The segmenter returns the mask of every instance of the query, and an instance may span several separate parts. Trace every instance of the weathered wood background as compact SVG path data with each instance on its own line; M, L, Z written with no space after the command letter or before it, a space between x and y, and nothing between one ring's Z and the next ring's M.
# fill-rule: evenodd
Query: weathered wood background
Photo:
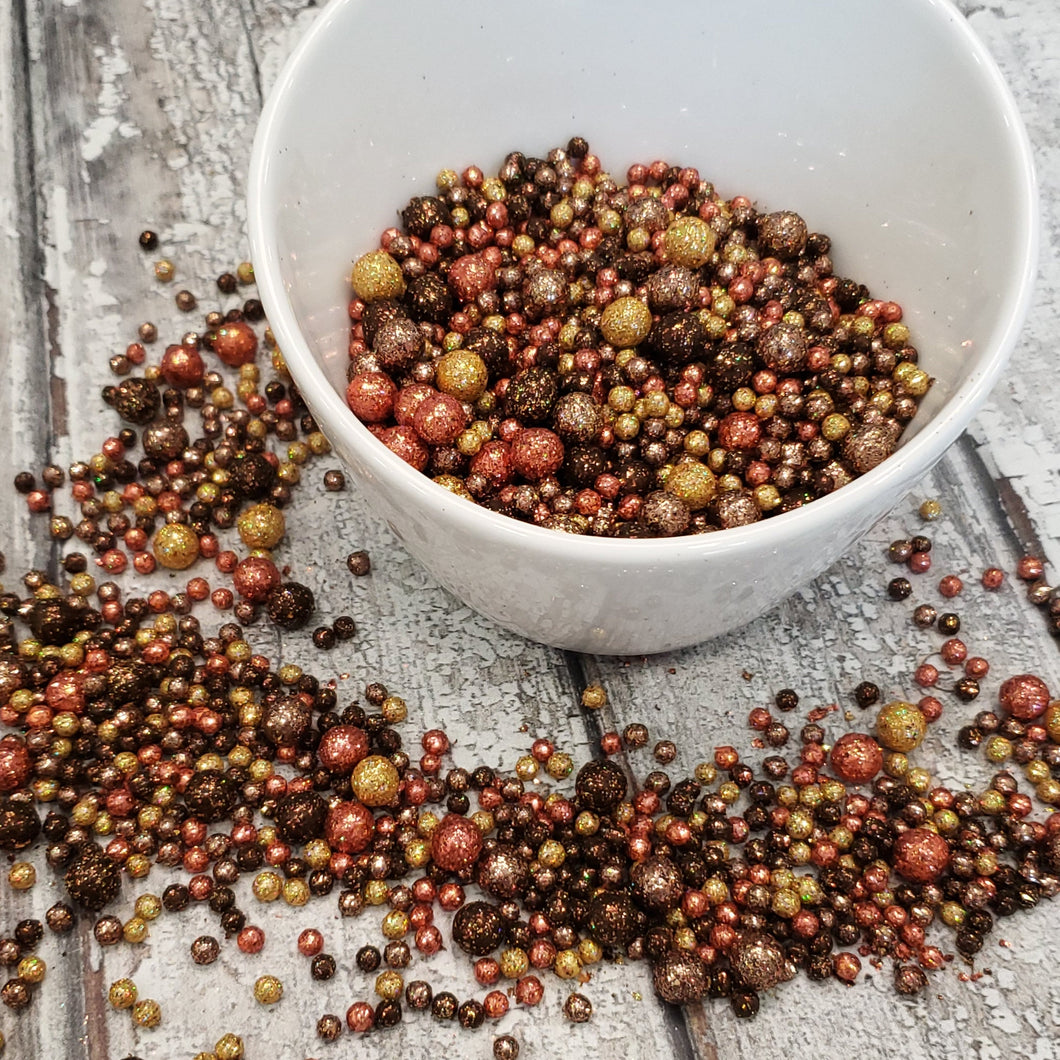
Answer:
M912 695L911 669L939 643L909 623L909 608L885 600L887 542L920 529L915 507L922 497L940 497L946 515L931 527L937 567L916 582L918 598L937 603L936 577L949 570L967 576L963 639L995 664L979 705L949 710L929 736L919 759L946 781L976 787L990 776L985 763L953 746L962 717L991 701L1002 676L1034 669L1060 689L1057 646L1016 583L989 597L978 586L979 571L996 563L1010 570L1025 550L1044 554L1060 578L1060 401L1055 346L1060 329L1060 16L1054 0L1005 0L987 5L963 2L961 7L1008 77L1033 140L1042 187L1043 245L1037 297L1010 370L975 423L921 489L812 586L748 628L697 649L643 660L569 657L498 631L435 586L352 493L324 494L315 464L285 544L285 559L316 591L326 618L350 611L361 625L357 639L325 656L307 638L254 629L254 643L321 676L336 675L348 700L379 679L411 703L410 733L438 723L453 735L457 762L487 761L509 769L537 735L548 735L579 759L591 753L600 730L643 720L656 738L677 739L685 769L730 741L750 752L745 714L787 684L799 689L805 706L850 702L850 689L863 678L877 681L886 695ZM245 258L244 192L251 141L261 102L289 49L317 14L315 3L255 0L14 0L0 7L0 533L10 581L30 565L55 570L56 553L8 486L16 471L90 456L116 423L99 398L111 357L134 339L140 321L154 320L165 340L192 326L173 306L173 291L186 284L208 309L217 297L212 278ZM352 962L358 946L378 939L378 912L340 921L332 898L298 910L259 906L246 894L239 904L270 933L264 953L246 959L229 943L213 968L197 968L186 955L191 938L217 928L204 909L156 921L146 945L100 950L87 924L65 939L48 934L40 950L51 970L28 1013L0 1012L9 1057L189 1059L230 1029L244 1036L249 1060L319 1056L488 1057L495 1033L514 1033L528 1058L573 1053L604 1057L953 1057L1060 1057L1060 901L1003 922L972 968L957 959L913 1002L895 997L886 971L851 989L801 979L770 992L756 1021L738 1022L724 1003L677 1014L654 1001L644 965L596 967L584 990L596 1007L593 1022L574 1028L561 1017L564 986L549 976L546 1002L470 1035L411 1013L398 1030L328 1045L315 1039L315 1019L371 994L371 981ZM161 1028L139 1032L104 1000L108 983L125 974L164 1006ZM44 864L33 893L14 893L0 877L0 936L62 897ZM328 984L313 983L294 939L309 924L322 928L340 973ZM444 954L409 970L466 996L482 996L465 963ZM157 285L135 239L143 227L155 227L178 272L175 286ZM251 1000L252 980L267 970L282 976L287 994L272 1010ZM586 679L602 681L611 697L603 716L586 720L577 702ZM354 546L371 551L374 573L355 582L343 557ZM139 887L126 886L126 916L136 893L160 892L169 879L159 869ZM646 750L631 763L640 776L650 768Z

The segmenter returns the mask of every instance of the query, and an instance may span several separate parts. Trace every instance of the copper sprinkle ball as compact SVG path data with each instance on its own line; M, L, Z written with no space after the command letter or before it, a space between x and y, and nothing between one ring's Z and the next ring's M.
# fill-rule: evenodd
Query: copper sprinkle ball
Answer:
M184 951L196 977L225 954L259 1005L282 1005L284 982L259 963L278 947L305 957L305 982L329 982L347 968L312 922L284 939L263 906L313 913L322 899L361 932L353 959L364 995L315 1022L319 1040L386 1030L410 1017L475 1031L562 989L564 1018L577 1025L592 1018L592 966L604 960L649 961L655 993L672 1005L716 999L750 1019L796 975L851 984L885 966L898 995L917 995L954 954L973 962L999 921L1060 892L1060 815L1037 816L1038 806L1060 806L1060 701L1041 675L996 673L958 613L910 599L939 552L922 532L893 541L887 555L908 569L878 592L909 608L910 660L904 687L857 682L858 729L847 732L843 712L784 687L746 714L761 762L720 741L689 773L677 744L624 717L600 737L598 757L579 762L548 733L531 734L515 762L454 762L451 736L438 727L414 732L415 705L374 679L358 697L256 648L246 628L265 619L286 632L308 627L318 605L287 549L303 468L329 450L260 321L260 303L248 298L241 309L215 310L147 363L155 325L142 325L102 396L118 419L90 459L18 474L13 486L62 552L55 574L30 569L0 592L0 832L10 889L32 891L46 863L65 892L42 920L23 919L0 936L0 964L11 969L0 1002L21 1011L49 984L45 933L68 934L81 919L101 947L143 947L156 920L198 909L215 924ZM386 443L454 490L511 515L572 532L634 535L709 531L799 506L887 456L926 386L899 309L832 275L828 242L789 210L761 215L742 197L724 201L693 170L633 165L625 189L606 178L582 139L540 160L511 154L498 175L442 173L438 195L413 198L379 248L355 262L350 402ZM935 721L958 709L970 710L956 740L996 769L981 791L939 783L914 757ZM163 1008L123 976L107 988L108 1005L148 1033L164 1021ZM1023 557L1014 571L1056 631L1060 604L1039 557ZM945 574L937 591L954 602L1004 591L1006 571L991 566L976 580ZM311 641L337 654L354 647L358 620L321 609ZM467 955L475 996L426 979L441 948ZM586 683L577 700L593 719L615 710L602 684ZM243 1040L229 1031L213 1047L218 1060L241 1060ZM222 294L254 281L245 262L216 280ZM506 1033L491 1040L496 1060L516 1060L519 1042ZM358 548L345 562L357 579L372 570L368 552ZM154 892L151 873L183 873ZM330 471L324 489L342 489L342 472Z

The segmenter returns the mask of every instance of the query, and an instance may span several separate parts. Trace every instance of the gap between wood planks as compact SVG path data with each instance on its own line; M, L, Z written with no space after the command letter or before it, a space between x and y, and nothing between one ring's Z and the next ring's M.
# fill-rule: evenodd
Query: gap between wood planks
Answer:
M992 471L988 448L967 431L960 436L954 447L966 458L972 473L981 484L983 495L992 499L998 514L998 520L1014 545L1025 554L1032 554L1056 563L1038 532L1034 520L1024 499L1010 478Z
M1 466L13 474L12 460L25 458L29 451L43 463L51 463L57 431L66 430L66 388L51 369L59 352L55 340L57 311L53 292L45 281L45 248L40 201L40 174L37 167L37 124L30 78L33 65L26 5L16 0L0 18L4 27L0 65L11 93L4 125L5 174L11 185L12 208L7 260L3 263L7 320L11 330L0 356L7 366L5 377L12 387L10 408L25 435L17 449L7 448ZM58 1014L74 1028L92 1022L93 1032L81 1038L93 1059L104 1060L109 1053L103 1011L86 1022L84 981L94 975L88 964L84 933L91 930L87 925L65 940L65 956L78 973L63 977L61 996L51 995L37 1019L19 1021L9 1043L10 1051L19 1046L26 1056L47 1055L42 1038L43 1030ZM41 538L23 517L10 528L11 542L30 565L45 567L55 582L61 549L59 541ZM5 894L0 903L10 912L9 897ZM16 374L11 358L23 359Z

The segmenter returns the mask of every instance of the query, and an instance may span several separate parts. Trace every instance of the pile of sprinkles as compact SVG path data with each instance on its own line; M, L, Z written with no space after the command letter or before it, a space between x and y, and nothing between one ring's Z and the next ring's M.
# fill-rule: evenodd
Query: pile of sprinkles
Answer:
M321 1014L314 1030L321 1043L386 1029L414 1016L476 1029L562 990L564 1017L578 1024L592 1018L592 965L611 960L648 961L658 997L679 1006L715 999L747 1018L795 975L853 985L871 968L886 970L899 994L916 995L951 960L973 963L1001 919L1033 908L1060 891L1060 814L1041 812L1060 805L1060 701L1037 674L1003 675L990 706L970 715L957 740L998 769L981 792L945 786L915 763L916 749L950 702L961 708L978 698L991 666L962 642L960 613L906 602L937 560L925 531L892 543L887 554L907 571L880 589L880 598L910 609L910 628L938 634L938 652L910 669L917 696L887 701L869 679L849 691L856 731L825 727L835 710L817 708L794 733L800 693L784 687L747 716L763 759L753 763L723 744L686 776L670 773L678 748L636 721L601 736L598 757L579 763L547 737L534 739L511 769L496 761L457 767L446 731L415 731L405 699L373 679L354 702L341 702L334 683L257 652L246 629L263 619L289 630L311 623L316 601L275 559L307 469L330 449L290 381L255 298L236 311L214 312L148 364L157 331L150 323L110 366L119 379L104 395L122 423L87 460L19 474L13 485L64 552L54 573L30 569L0 590L0 846L9 856L8 885L26 891L38 882L28 851L39 848L66 891L41 921L26 918L0 932L1 1000L10 1011L31 1007L48 970L37 951L47 931L63 936L87 919L100 947L141 945L153 920L203 906L217 920L216 932L188 939L187 961L208 967L228 948L259 954L268 940L254 913L279 900L296 909L324 902L364 924L363 943L353 954L329 953L326 933L310 923L292 940L314 981L328 981L351 962L374 983L342 1012ZM164 1007L125 976L108 985L108 1004L147 1031L164 1023ZM1046 584L1041 560L1027 555L1013 573L1060 631L1060 593ZM447 945L467 955L475 993L433 979L430 957ZM138 576L188 571L184 590L130 595L120 585L130 566ZM358 634L353 617L341 616L311 635L324 651ZM263 1007L283 1002L282 979L263 972L246 990ZM246 1049L238 1033L228 1032L195 1060L240 1060ZM226 296L253 281L246 263L216 282ZM491 1042L496 1060L515 1060L520 1041L506 1032ZM580 704L590 714L608 705L603 687L588 685ZM937 591L953 607L965 584L947 573ZM981 573L982 590L996 592L1009 576L996 566ZM369 575L370 555L357 549L346 560L352 576ZM215 629L192 611L207 600L226 619ZM181 290L176 305L190 314L199 299ZM341 472L328 471L322 489L342 490ZM262 386L262 347L268 351L273 376ZM166 283L176 270L163 259L154 271ZM941 511L927 501L919 514L929 524ZM145 231L140 245L154 251L158 238Z
M898 303L871 297L865 285L834 273L830 240L789 209L760 213L745 195L725 200L696 169L660 162L632 165L621 187L580 136L539 159L512 151L492 178L476 166L440 172L435 195L413 197L378 246L353 262L347 404L385 446L454 493L511 517L570 533L624 537L672 536L741 526L794 509L843 486L891 455L931 384Z

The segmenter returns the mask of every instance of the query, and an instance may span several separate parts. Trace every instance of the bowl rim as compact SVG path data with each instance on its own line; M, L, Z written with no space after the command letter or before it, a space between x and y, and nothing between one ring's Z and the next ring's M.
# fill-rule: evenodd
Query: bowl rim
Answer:
M659 538L625 539L568 534L502 515L452 493L390 451L356 418L322 371L300 329L281 276L270 165L288 96L301 68L341 16L364 0L331 0L291 52L266 100L255 134L248 177L247 212L249 239L259 292L278 345L310 408L340 423L345 416L359 458L374 477L390 482L396 480L401 491L434 512L443 513L461 531L535 552L562 553L573 559L620 565L675 567L746 549L778 552L785 544L829 525L853 521L867 499L896 491L909 471L925 474L967 426L1001 376L1019 336L1033 296L1039 256L1039 196L1031 143L1013 94L989 51L952 0L928 0L925 5L950 24L974 59L998 105L1007 135L1007 148L1017 170L1016 245L1018 265L1004 291L999 316L1006 323L985 363L972 372L917 434L876 467L833 492L792 511L720 532Z

